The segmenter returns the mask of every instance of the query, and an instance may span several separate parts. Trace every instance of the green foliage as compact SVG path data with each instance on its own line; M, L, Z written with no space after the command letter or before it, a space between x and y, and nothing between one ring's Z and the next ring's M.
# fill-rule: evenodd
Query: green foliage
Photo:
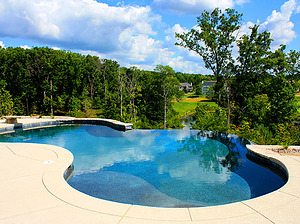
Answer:
M291 83L287 81L284 75L283 74L279 74L276 76L272 77L267 93L270 99L270 105L271 105L269 118L268 120L270 124L274 124L290 122L291 121L291 117L296 111L295 90Z
M265 94L260 95L258 94L251 98L246 99L246 103L248 106L246 113L246 117L250 119L252 123L266 125L268 121L268 119L267 119L271 112L271 104L267 95Z
M300 144L300 132L299 127L297 127L293 124L278 124L277 126L276 133L274 137L273 144L278 145L282 145L283 147L283 148L287 149L288 147L289 146L297 144Z
M68 115L79 117L97 116L135 123L140 127L147 128L154 128L172 127L180 127L180 121L172 109L171 100L179 97L178 84L174 70L168 66L157 66L157 72L144 72L134 67L130 68L121 68L115 60L101 59L95 56L87 55L52 49L47 47L27 49L11 48L0 48L0 101L2 115L10 114L14 111L18 115L40 114L45 115ZM97 113L91 113L96 109Z
M231 133L235 134L241 137L243 137L251 141L261 145L268 145L273 143L273 134L269 129L269 128L262 125L258 126L254 127L256 128L251 128L251 124L247 122L239 126L231 125L230 132Z
M157 84L158 90L156 94L158 94L163 100L163 110L164 118L163 122L164 124L163 128L166 129L167 127L167 114L170 103L176 96L179 96L180 92L178 88L179 84L179 81L174 77L175 73L173 69L169 66L156 65L155 71L159 74L157 74L157 79L158 83Z
M232 105L230 95L231 97L231 80L232 72L234 69L234 61L232 55L232 51L236 38L235 32L239 29L242 17L243 16L233 9L226 9L224 13L219 9L217 8L210 13L208 11L204 11L197 19L198 25L197 23L198 29L193 28L190 32L181 34L176 33L176 37L181 41L175 44L184 47L196 52L202 58L206 68L212 71L217 82L214 86L214 94L219 106L223 106L226 105L227 109L227 124L229 127L230 121L230 112Z
M251 128L251 125L248 123L244 123L244 124L240 126L236 126L232 125L230 131L232 133L245 138L258 144L263 145L281 145L285 148L286 148L291 145L298 144L300 144L300 132L299 127L298 127L293 124L278 124L274 127L271 129L262 125Z
M189 74L180 72L176 72L175 75L175 76L179 81L181 83L192 83L194 87L198 85L201 85L202 81L209 81L214 80L214 76L212 75L193 74Z
M6 85L4 81L2 80L0 80L0 115L1 117L5 115L12 115L13 113L13 101L11 96L9 92L5 88Z
M190 50L194 51L202 57L206 68L212 70L213 74L217 77L222 76L222 69L226 67L230 63L231 57L231 53L235 39L234 32L239 29L242 15L237 13L234 9L226 9L224 14L217 8L210 13L208 11L204 11L197 19L198 24L197 25L199 29L195 29L193 28L190 32L181 34L176 33L176 38L178 38L180 42L175 44L187 48Z
M287 125L281 125L291 123L292 119L296 112L295 89L299 87L294 80L299 80L300 52L292 51L287 54L283 45L275 51L271 51L271 45L272 41L270 32L259 32L259 25L250 26L251 35L244 34L238 41L234 33L239 29L242 15L238 14L235 10L227 9L223 14L220 9L216 9L210 13L205 11L197 19L199 29L195 28L189 32L181 34L175 34L180 42L175 44L196 52L204 61L206 68L210 69L218 82L214 87L214 98L220 107L226 107L227 113L222 110L219 108L213 112L209 111L210 109L203 105L196 108L196 123L193 128L219 131L221 130L226 131L224 118L227 114L227 126L232 123L231 128L233 132L262 144L276 143L275 138L282 144L293 143L293 141L288 139L292 132L297 133L296 130ZM234 58L232 55L232 50L235 43L238 48L238 57ZM278 135L282 135L281 139Z
M206 103L199 103L195 111L194 117L195 119L195 123L192 127L194 128L192 129L203 130L208 130L220 132L226 133L228 129L226 124L227 120L227 116L225 111L221 108L219 107L215 108L210 106Z
M69 112L71 116L76 116L76 113L80 111L81 109L81 101L80 99L73 96L72 96L70 101L71 101L69 105Z
M270 51L270 46L272 41L268 32L258 33L258 25L251 28L251 35L244 35L238 42L239 51L238 64L235 71L235 75L232 87L233 91L232 100L235 106L234 113L234 123L239 124L250 119L255 124L271 127L278 124L291 121L291 116L295 113L296 105L294 98L295 96L295 85L288 81L286 78L291 68L288 55L284 53L284 46L273 52Z

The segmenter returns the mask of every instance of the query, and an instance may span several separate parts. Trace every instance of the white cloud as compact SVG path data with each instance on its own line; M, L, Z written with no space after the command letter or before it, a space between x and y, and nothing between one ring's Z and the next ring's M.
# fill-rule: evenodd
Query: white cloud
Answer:
M97 2L93 0L25 0L21 1L13 0L7 2L6 0L0 0L0 24L1 28L0 33L3 36L28 38L37 40L43 43L51 42L66 48L73 49L94 50L106 52L116 51L125 48L130 47L130 43L124 42L120 42L120 36L129 35L133 38L140 35L154 35L155 33L152 29L152 23L155 21L160 21L160 17L152 14L150 7L134 7L130 6L118 7L111 7L106 4Z
M240 5L244 4L250 0L154 0L152 6L156 8L159 8L165 10L170 11L181 14L197 14L202 13L203 10L207 10L210 11L216 8L219 8L223 10L227 8L232 8L236 5Z
M52 47L53 50L62 50L58 47Z
M5 48L5 43L4 45L3 41L0 41L0 47Z
M171 66L175 71L178 71L192 73L202 73L206 74L207 70L202 66L200 65L201 61L200 57L185 49L174 45L176 41L174 32L187 32L188 30L182 27L177 23L174 27L167 29L166 33L168 41L167 40L163 41L156 40L145 35L133 36L128 32L123 32L119 39L120 43L127 44L126 51L109 52L109 54L101 53L94 51L81 51L82 54L88 54L97 56L100 58L108 58L113 60L117 60L122 66L128 67L135 66L141 69L148 70L153 70L158 64ZM180 54L176 53L178 50Z
M290 21L291 17L294 12L296 13L297 11L296 1L294 0L290 0L286 2L281 6L281 11L279 12L278 13L275 9L272 13L267 19L264 23L261 24L261 30L265 30L271 33L271 38L274 39L273 46L271 47L276 48L281 44L287 44L296 37L296 34L294 30L293 31L294 26L293 22Z
M235 3L238 5L242 5L246 3L249 3L251 1L249 0L235 0Z
M21 45L20 47L24 49L30 49L32 48L27 45Z

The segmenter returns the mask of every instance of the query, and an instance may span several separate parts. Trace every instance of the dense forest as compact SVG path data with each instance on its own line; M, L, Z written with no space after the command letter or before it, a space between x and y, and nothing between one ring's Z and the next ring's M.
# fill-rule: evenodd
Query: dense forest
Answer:
M16 114L21 115L49 115L92 116L108 118L134 123L137 128L179 128L181 124L172 107L172 101L182 94L179 90L179 82L190 82L200 89L202 80L211 80L213 76L177 73L170 67L158 65L154 71L142 71L135 67L127 68L121 67L115 60L101 59L95 56L87 55L60 50L54 50L47 47L27 49L9 47L0 49L0 100L1 104L0 115ZM94 111L93 116L88 112Z

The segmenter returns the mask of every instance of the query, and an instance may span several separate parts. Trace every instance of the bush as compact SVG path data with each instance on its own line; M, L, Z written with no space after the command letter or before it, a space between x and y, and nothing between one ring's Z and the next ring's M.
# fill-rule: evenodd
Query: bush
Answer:
M195 110L194 119L195 117L195 123L192 127L194 128L192 129L204 130L215 131L224 133L228 131L227 122L227 117L226 113L223 109L219 107L215 108L210 106L206 103L199 103Z
M299 144L300 142L300 132L298 127L297 127L293 124L279 124L278 126L277 124L276 134L273 140L273 144L280 145L287 149L289 145Z
M298 127L293 124L279 124L272 129L272 130L262 125L251 128L250 123L246 123L240 126L231 126L230 132L239 136L261 145L281 145L285 148L286 148L291 145L298 144L300 143L300 131Z
M247 122L240 126L236 126L232 125L230 131L230 133L232 133L249 140L260 145L267 145L272 144L273 140L273 134L269 129L269 128L262 125L258 126L254 127L256 128L251 128L250 123Z

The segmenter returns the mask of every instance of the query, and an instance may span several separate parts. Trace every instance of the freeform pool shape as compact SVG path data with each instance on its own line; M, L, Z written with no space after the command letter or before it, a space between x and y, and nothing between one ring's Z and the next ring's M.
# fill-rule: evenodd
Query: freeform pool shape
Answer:
M59 146L70 150L74 156L74 175L68 182L71 186L82 192L99 198L123 203L162 207L189 207L218 205L250 199L273 191L281 187L285 183L283 179L271 171L248 160L246 156L247 150L245 146L248 142L240 138L217 135L212 138L202 137L199 131L186 129L180 130L135 130L128 132L120 132L104 126L82 125L64 126L18 132L1 136L1 141L42 143Z

